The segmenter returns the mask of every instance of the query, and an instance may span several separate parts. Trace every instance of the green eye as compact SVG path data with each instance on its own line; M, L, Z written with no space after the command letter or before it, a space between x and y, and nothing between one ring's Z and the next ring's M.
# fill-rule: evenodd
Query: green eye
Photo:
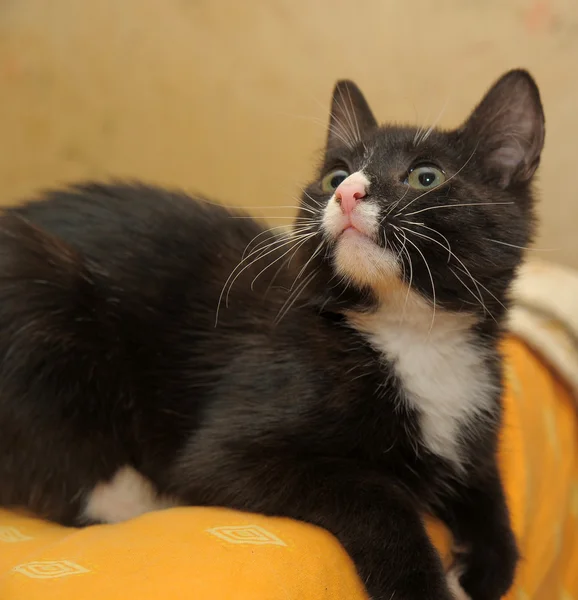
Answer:
M411 170L406 181L409 186L417 190L428 190L439 186L445 182L446 178L444 173L439 169L430 165L423 165L415 168Z
M341 169L332 171L323 177L322 182L322 188L325 193L333 193L335 190L350 174L346 171Z

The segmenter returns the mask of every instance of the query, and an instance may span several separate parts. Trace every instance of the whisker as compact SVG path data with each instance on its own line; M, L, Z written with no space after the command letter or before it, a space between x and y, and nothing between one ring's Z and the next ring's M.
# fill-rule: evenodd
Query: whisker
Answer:
M349 105L351 109L352 119L354 122L358 142L362 144L365 154L369 153L368 152L368 148L363 141L360 128L359 123L353 102L351 96L351 92L348 86L347 91L349 99Z
M402 222L413 225L419 226L429 230L435 233L445 240L447 245L448 257L448 264L453 253L451 247L450 243L446 236L442 234L437 230L428 226L423 223L409 221L401 219ZM433 238L432 241L436 241Z
M299 272L294 281L290 289L292 289L296 282L302 275L305 271L306 269L309 265L319 253L322 249L324 244L324 241L322 240L317 247L308 260Z
M288 242L282 239L277 242L272 242L268 248L275 246L274 248L264 253L260 251L253 251L246 257L241 260L238 265L234 268L224 284L218 299L215 321L215 327L217 327L220 308L225 291L226 289L225 306L228 307L228 301L229 293L236 280L241 274L245 270L261 259L284 246L295 241L292 237ZM256 252L260 252L259 256L239 270L243 263L254 256ZM315 235L314 233L307 235Z
M287 229L287 225L282 225L278 226L275 226L264 230L256 235L252 239L247 245L244 250L242 256L244 258L250 246L254 242L260 237L275 230L283 229ZM273 234L268 240L277 237L277 234ZM291 230L286 233L291 234ZM306 228L301 229L310 229L310 227ZM293 230L294 234L296 230Z
M334 117L334 123L330 124L329 127L331 131L348 149L352 150L354 147L354 145L347 134L342 124Z
M270 241L273 240L273 244L278 240L287 240L292 238L294 239L304 234L309 233L315 230L315 226L302 226L298 228L289 229L285 226L281 227L287 230L285 233L277 233L262 241L255 245L250 254L253 254L259 250L267 248ZM245 252L242 257L243 259L245 256Z
M394 236L399 245L399 251L396 257L396 261L400 263L402 267L402 280L405 281L406 275L406 269L405 262L402 258L402 254L405 247L405 245L402 241L398 235L396 231L392 231ZM396 228L397 230L401 232L400 228ZM393 242L392 245L395 249Z
M302 193L309 199L322 209L323 208L323 204L312 197L305 189L306 188L301 188Z
M295 217L291 215L282 216L278 215L270 216L265 216L259 215L259 219L260 218L268 220L277 219L282 219L291 221L302 222L316 222L312 218L308 217ZM236 219L250 219L255 220L255 216L244 216L246 215L238 216L233 215L229 218Z
M487 241L506 246L523 250L541 251L546 252L553 252L559 250L555 248L538 248L531 246L521 246L501 241L502 240L496 240L487 238L483 238Z
M413 145L416 146L420 143L418 141L421 134L425 129L425 126L420 125L417 129L413 139Z
M441 119L448 105L449 100L449 96L448 96L438 115L429 128L421 136L417 142L414 142L414 145L418 145L421 144L427 140Z
M342 133L349 141L348 146L350 150L354 150L356 142L355 135L350 125L336 117L333 117L335 125L339 126ZM349 122L349 113L346 107L345 111L346 113L345 117Z
M469 276L477 291L479 296L477 298L484 311L486 312L495 319L483 301L483 295L479 287L479 283L473 276L461 259L451 250L451 247L446 247L440 242L431 237L408 228L403 228L408 232L433 242L440 246L450 253L463 268L462 271ZM443 234L432 228L428 228L439 235ZM447 240L448 239L443 236Z
M210 200L203 197L194 196L195 200L208 205L224 208L228 210L239 211L257 210L268 209L274 210L279 209L299 209L299 206L273 205L257 205L253 206L237 205L231 205L220 202Z
M264 296L267 296L272 287L281 271L286 267L288 267L297 250L295 250L293 254L289 257L285 259L277 269L274 274L269 283L265 291Z
M291 256L283 262L277 270L273 276L265 292L265 296L269 292L271 288L282 269L286 266L288 267L295 256L304 243L306 243L309 237L295 247Z
M478 280L476 280L478 285L484 289L503 309L507 311L508 307L492 292Z
M340 132L339 138L346 144L349 149L354 149L356 142L353 130L349 124L341 120L334 114L330 114L330 128L335 127L335 133ZM341 100L339 104L344 110L346 114L344 115L349 122L347 109L340 89L340 96Z
M242 256L242 259L237 266L241 265L244 261L253 257L259 253L268 249L278 244L295 238L294 234L290 230L285 233L279 234L274 234L258 243L248 254Z
M246 210L254 210L271 209L275 210L276 209L288 209L299 210L308 207L304 207L297 205L277 205L273 206L261 205L257 205L253 206L240 206L241 209ZM296 197L295 200L299 201Z
M433 277L432 272L426 259L424 255L417 245L408 238L407 237L407 242L411 244L415 248L422 258L428 272L432 287L433 308L432 313L432 319L429 330L428 335L432 331L434 323L436 311L436 294L434 281Z
M498 323L496 319L483 302L465 283L457 274L453 268L449 267L451 271L456 278L462 285L478 302L482 307L487 314L497 323Z
M276 263L284 257L295 249L295 246L292 246L280 256L271 262L267 265L255 276L250 285L250 289L253 291L255 283L259 276ZM299 243L296 250L308 241L312 235L306 235L304 239L298 238Z
M279 250L285 246L294 243L296 244L302 241L302 237L292 237L287 240L282 240L282 243L277 244L274 242L260 251L259 255L237 272L235 276L229 284L225 297L225 307L229 308L229 294L235 282L243 272L270 254ZM315 233L303 234L307 236L312 237ZM232 274L236 271L241 264L239 263ZM250 255L246 258L249 258L253 255ZM292 246L291 250L295 246Z
M273 230L284 229L287 227L281 224L281 226L277 226L266 229L260 232L251 239L246 246L242 254L241 258L244 259L247 252L250 246L260 237L267 234L272 232ZM268 240L277 236L274 233L271 237L267 238Z
M361 140L361 134L357 117L353 104L349 87L348 86L347 91L349 99L349 106L350 106L352 110L351 111L355 126L357 134L357 138L360 142Z
M399 261L401 257L401 254L403 250L403 244L402 240L400 240L399 236L398 236L396 231L393 232L394 236L400 245L400 250L396 258L397 261ZM397 226L393 226L398 230L401 231Z
M410 275L408 286L404 303L404 306L400 320L401 323L405 318L406 310L410 292L413 280L413 264L411 255L408 250L406 246L408 239L406 234L402 228L401 233L404 237L404 241L403 248L408 258L408 264Z
M424 121L418 127L414 136L413 141L413 145L415 146L419 145L419 140L421 136L426 129L426 123L429 119L429 107L428 112L426 117ZM416 123L420 121L415 105L413 105L416 119Z
M384 216L380 222L380 224L389 216L406 196L411 188L407 185L404 193L398 200L393 203L391 207L387 210Z
M260 252L262 253L261 256L264 256L263 252L276 245L278 241L281 242L288 242L292 240L298 241L316 234L314 228L308 228L301 233L289 232L284 235L279 235L273 236L273 242L268 243L271 239L271 238L259 243L251 252L247 257L248 258Z
M305 205L298 207L294 207L298 210L302 210L311 214L318 216L320 215L320 211L307 206L303 206Z
M471 206L501 205L510 205L515 203L513 202L480 202L476 203L469 203L449 204L436 206L432 206L428 207L409 213L403 214L403 216L407 217L431 210L447 208L451 208Z
M341 101L341 106L344 111L345 117L348 123L350 133L354 142L355 143L360 140L356 139L354 127L347 104L345 101L341 88L339 88L339 94Z
M330 127L332 126L331 119L333 119L335 125L339 125L344 133L348 133L348 128L338 119L333 115L331 113L331 109L328 110L326 104L321 102L318 98L312 96L312 98L315 102L322 110L322 112L330 118ZM352 150L355 144L354 139L352 144L348 143L346 145ZM325 121L318 119L324 128L327 126Z
M319 117L308 115L301 115L279 111L277 114L287 117L297 119L310 121L320 126L326 131L328 126L326 120ZM354 145L343 135L348 129L344 129L339 120L333 117L334 123L329 122L329 129L347 146L352 149ZM318 99L311 95L311 99L321 108L324 115L330 114L330 111L328 111L327 106ZM338 126L342 127L341 131L336 127Z
M314 278L317 274L319 270L314 270L302 281L296 289L294 293L290 294L275 319L274 323L279 324L280 322L293 306L307 286Z

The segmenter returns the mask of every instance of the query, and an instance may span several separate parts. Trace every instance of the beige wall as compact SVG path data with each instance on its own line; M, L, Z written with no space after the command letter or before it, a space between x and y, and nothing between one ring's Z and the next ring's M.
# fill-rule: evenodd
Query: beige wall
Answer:
M500 72L515 66L529 67L541 85L547 116L547 144L541 174L543 224L539 247L556 249L543 255L578 265L578 238L575 234L578 211L578 3L574 0L356 0L49 0L0 0L0 162L1 202L10 204L40 187L81 178L128 176L198 190L229 203L248 206L289 206L309 174L325 134L324 126L331 87L337 77L352 77L363 87L380 119L425 123L434 120L445 105L441 124L456 125ZM261 209L266 216L284 214L280 209Z

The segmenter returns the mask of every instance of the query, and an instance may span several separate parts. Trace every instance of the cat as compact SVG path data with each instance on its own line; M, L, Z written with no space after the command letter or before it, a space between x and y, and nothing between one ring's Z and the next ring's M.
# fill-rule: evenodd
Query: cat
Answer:
M242 213L176 192L136 183L86 183L48 193L0 215L0 506L24 507L61 524L77 526L127 519L147 511L177 505L212 505L299 519L334 533L351 557L372 600L449 600L455 597L421 519L428 513L448 524L458 546L457 565L462 589L473 600L498 600L513 583L518 556L496 460L501 410L502 372L499 345L509 302L508 292L535 227L532 181L543 148L545 124L538 88L526 70L512 70L497 81L461 127L448 131L378 124L359 88L346 79L335 85L324 157L316 177L305 189L292 232L272 229Z

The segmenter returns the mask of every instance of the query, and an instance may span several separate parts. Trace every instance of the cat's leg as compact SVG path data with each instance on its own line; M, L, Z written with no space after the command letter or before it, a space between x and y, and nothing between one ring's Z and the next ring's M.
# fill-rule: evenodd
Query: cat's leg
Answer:
M519 556L516 542L510 523L509 515L497 467L493 467L482 475L476 477L475 483L458 487L451 496L445 498L444 506L438 511L438 515L448 524L460 549L458 556L459 567L461 572L460 583L467 595L473 600L498 600L504 596L513 583Z
M133 468L127 465L120 468L109 481L101 481L86 495L85 504L80 519L89 523L115 523L138 517L144 513L173 507L177 505L176 500L160 495L151 481Z
M277 460L272 456L262 457L251 466L249 461L237 461L228 456L218 460L220 466L209 475L198 462L189 463L189 483L197 490L181 493L187 503L213 504L275 516L284 516L311 523L326 529L337 537L354 562L372 600L449 600L454 598L449 589L439 556L429 539L417 509L400 489L389 481L384 475L344 461L289 459ZM188 475L181 471L184 478Z

